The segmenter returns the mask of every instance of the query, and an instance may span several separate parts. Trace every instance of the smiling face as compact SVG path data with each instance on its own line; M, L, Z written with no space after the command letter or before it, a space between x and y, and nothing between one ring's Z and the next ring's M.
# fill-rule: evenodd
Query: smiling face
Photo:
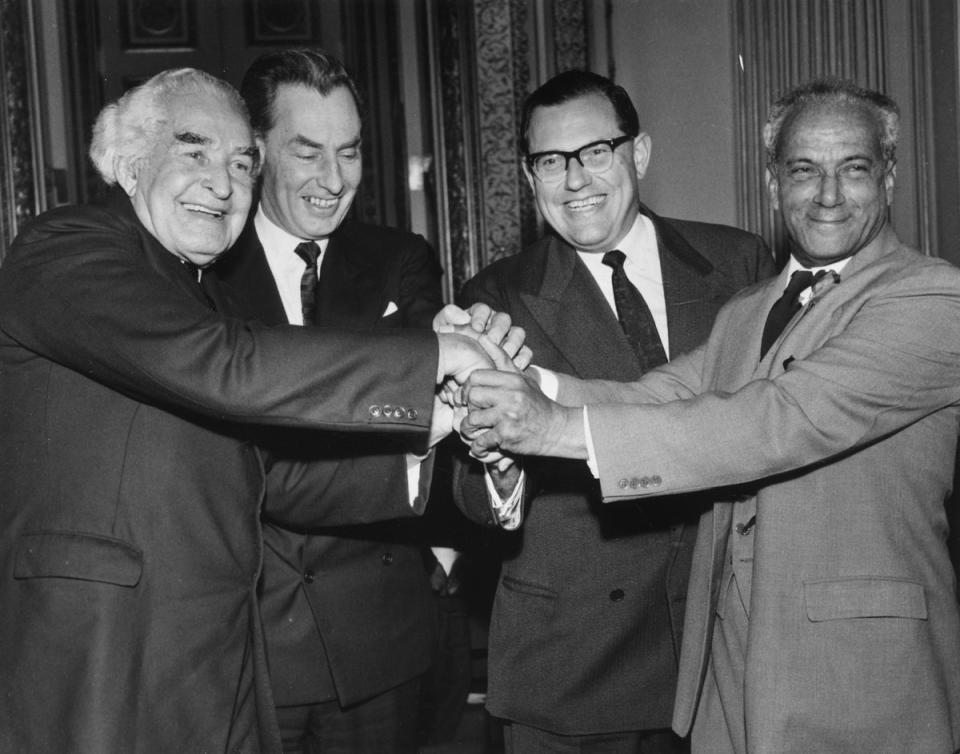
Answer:
M362 176L361 141L361 121L354 98L346 87L337 87L326 96L314 89L303 85L282 84L277 89L273 107L273 126L260 142L264 160L261 202L265 214L273 222L291 234L303 239L321 240L329 236L343 221L355 197Z
M118 180L130 198L137 216L151 234L172 253L201 267L208 265L232 245L242 230L249 210L256 169L256 149L250 128L244 116L224 97L210 92L169 95L163 103L167 119L149 156L140 159L120 158L117 173Z
M569 244L579 251L605 252L614 248L630 229L638 213L638 182L645 172L650 155L650 139L642 133L635 138L617 147L611 167L596 175L584 169L576 159L570 159L565 175L555 182L546 183L535 177L524 162L523 167L540 212L555 231ZM600 94L589 94L558 105L539 107L532 112L527 135L530 154L549 151L572 151L597 140L612 139L622 135L612 103Z
M810 104L785 125L778 164L768 172L768 187L773 207L780 210L796 259L807 267L822 266L852 256L875 240L886 225L888 208L892 202L896 169L882 158L878 125L864 106L843 102Z

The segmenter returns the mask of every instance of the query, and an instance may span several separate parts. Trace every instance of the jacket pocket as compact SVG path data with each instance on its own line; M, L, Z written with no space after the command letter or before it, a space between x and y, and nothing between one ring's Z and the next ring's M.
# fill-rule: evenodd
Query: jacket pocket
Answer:
M502 577L502 587L508 591L519 593L528 596L538 597L555 600L558 598L558 594L555 590L530 582L522 580L509 576Z
M14 577L19 579L40 578L65 578L108 583L128 587L136 586L140 579L143 565L143 553L126 542L117 539L96 535L72 532L49 531L23 534L19 539L14 568Z
M928 616L924 589L921 583L901 578L865 577L826 579L804 582L804 594L807 617L813 622L868 617L896 617L926 620Z

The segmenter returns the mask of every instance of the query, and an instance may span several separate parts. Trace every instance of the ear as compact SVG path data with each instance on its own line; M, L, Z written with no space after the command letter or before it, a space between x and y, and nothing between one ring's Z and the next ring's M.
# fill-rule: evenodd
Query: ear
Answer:
M114 173L118 183L128 196L132 197L136 191L137 184L140 170L140 160L127 156L118 156L114 158Z
M636 173L638 179L642 179L646 172L649 164L652 148L652 141L649 135L644 132L640 132L634 140L633 159Z
M884 176L884 185L886 196L888 206L892 204L893 200L896 177L896 163L894 162L888 166Z
M768 194L772 208L778 211L780 207L779 186L779 181L774 167L768 165L766 169L767 185Z
M525 158L521 158L521 167L530 187L531 191L536 192L535 181L535 177L531 171Z

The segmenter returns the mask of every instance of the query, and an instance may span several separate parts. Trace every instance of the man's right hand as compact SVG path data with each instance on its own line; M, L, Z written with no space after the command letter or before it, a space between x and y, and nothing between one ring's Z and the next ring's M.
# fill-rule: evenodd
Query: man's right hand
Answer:
M448 332L438 332L439 353L437 375L436 381L439 386L449 377L462 385L475 369L488 369L495 368L494 362L477 340L461 334Z
M448 305L435 315L433 322L434 330L438 332L454 332L473 337L484 335L494 344L502 349L509 357L518 370L524 370L532 360L532 351L524 345L525 331L521 327L513 326L509 315L503 312L497 312L484 303L477 302L465 310L453 304Z

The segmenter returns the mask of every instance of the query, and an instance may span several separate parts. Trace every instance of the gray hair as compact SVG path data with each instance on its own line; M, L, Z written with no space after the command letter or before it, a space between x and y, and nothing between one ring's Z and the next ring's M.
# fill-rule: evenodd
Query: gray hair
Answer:
M105 182L110 186L118 182L115 167L117 157L127 157L135 160L149 156L169 118L163 102L167 97L186 94L204 94L223 97L247 119L246 105L235 89L226 82L198 69L182 68L163 71L140 85L127 91L115 102L109 104L102 109L95 121L89 157Z
M830 103L848 103L864 107L875 119L883 158L890 163L895 163L895 151L899 134L900 114L899 107L893 99L877 91L860 87L852 81L834 78L822 78L800 85L789 91L772 105L763 132L764 145L766 149L768 165L775 166L780 158L784 126L795 118L808 105Z

